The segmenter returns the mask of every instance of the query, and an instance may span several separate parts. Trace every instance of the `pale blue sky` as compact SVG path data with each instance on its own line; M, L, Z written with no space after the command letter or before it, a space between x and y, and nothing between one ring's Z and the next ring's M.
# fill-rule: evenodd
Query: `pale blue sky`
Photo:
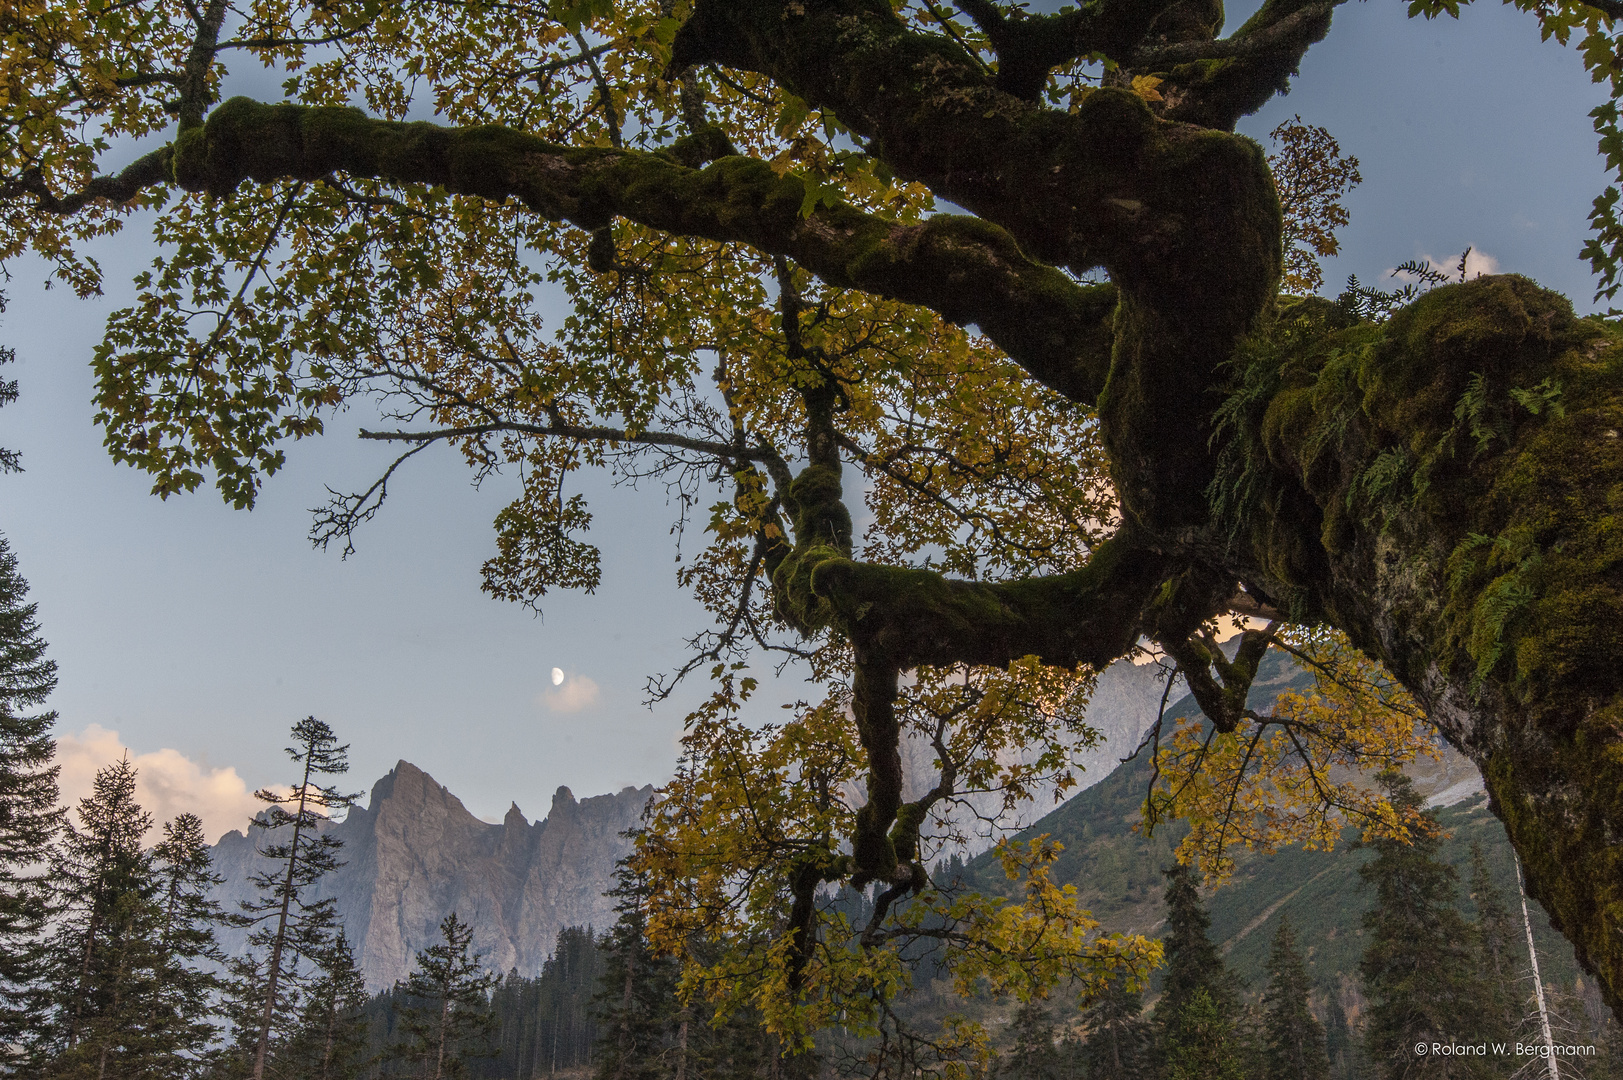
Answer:
M356 415L338 415L325 437L296 447L252 514L230 510L209 491L158 502L144 477L108 461L91 420L89 357L107 313L127 300L129 274L149 257L138 226L99 251L108 267L109 295L90 303L40 288L41 267L16 263L0 337L18 349L22 401L0 412L0 444L22 451L26 474L0 478L0 521L30 581L62 680L53 702L68 733L99 723L139 754L170 747L211 767L233 766L250 786L280 780L286 727L309 712L330 721L351 744L356 786L368 785L403 756L425 768L484 816L499 815L513 799L532 817L545 811L555 786L568 784L578 796L665 779L674 761L683 706L640 707L643 677L680 662L683 637L704 625L706 616L676 590L663 489L609 491L594 483L595 537L605 548L603 585L595 596L554 595L543 620L478 592L478 566L493 548L489 522L506 499L500 482L479 492L450 454L420 456L349 561L309 549L307 508L325 501L324 489L367 484L387 451L355 441ZM1352 272L1369 282L1400 261L1426 254L1451 263L1466 245L1589 306L1592 278L1578 259L1589 203L1605 183L1586 112L1603 99L1570 49L1539 41L1532 18L1496 5L1466 10L1459 23L1407 21L1402 0L1365 0L1341 7L1329 39L1309 53L1294 91L1242 125L1258 138L1292 113L1329 128L1361 162L1365 185L1353 195L1343 256L1326 266L1332 288ZM599 687L597 704L568 715L550 710L543 700L554 665Z

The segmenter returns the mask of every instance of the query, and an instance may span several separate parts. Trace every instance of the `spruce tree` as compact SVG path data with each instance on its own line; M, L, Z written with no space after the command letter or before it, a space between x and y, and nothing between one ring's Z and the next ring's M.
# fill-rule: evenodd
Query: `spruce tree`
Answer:
M0 1076L19 1066L22 1047L38 1037L38 1021L45 1009L45 955L42 944L52 895L48 866L51 846L62 824L63 813L57 807L59 768L51 764L56 745L49 735L56 719L55 711L36 711L57 685L55 662L45 658L46 643L40 638L36 604L24 603L28 588L6 539L0 535Z
M1522 961L1526 947L1521 943L1517 923L1503 895L1494 884L1485 854L1479 842L1473 840L1470 850L1469 892L1476 912L1474 926L1478 957L1479 1002L1484 1014L1477 1026L1486 1033L1509 1037L1518 1027L1522 1013L1517 986L1524 969Z
M1235 1010L1220 1003L1207 986L1200 986L1179 1011L1176 1026L1167 1046L1166 1080L1251 1080L1253 1074L1249 1071L1243 1036L1236 1022Z
M257 1047L265 997L267 958L260 950L250 948L247 952L230 958L226 964L226 976L220 998L219 1011L228 1024L229 1035L226 1044L220 1049L215 1074L222 1080L240 1080L251 1075ZM296 1024L297 1010L288 1007L289 994L279 996L273 1046Z
M539 1010L545 1015L538 1027L539 1043L538 1067L550 1073L565 1069L591 1065L593 1048L599 1037L594 1000L600 984L602 955L592 927L576 927L560 929L551 955L545 962L537 985Z
M1128 988L1124 980L1118 978L1110 983L1102 995L1084 1011L1083 1020L1087 1035L1079 1053L1087 1080L1148 1080L1152 1074L1150 1026L1142 1014L1142 993Z
M347 745L339 745L331 727L311 716L293 725L289 757L302 768L300 778L288 795L261 788L255 796L269 805L257 821L264 834L280 838L259 852L274 866L251 877L260 898L242 903L241 923L255 927L248 941L258 955L234 964L237 1023L252 1025L245 1031L239 1027L237 1045L239 1054L252 1039L252 1080L262 1080L274 1040L288 1036L297 1019L298 995L315 959L330 949L338 931L335 899L313 899L313 887L327 874L342 865L337 856L342 842L322 829L333 811L349 807L357 798L319 780L348 772Z
M356 1080L369 1066L369 1019L365 1011L368 999L363 980L346 935L341 931L319 952L310 957L316 967L316 976L307 983L296 1029L275 1060L277 1074L308 1080Z
M646 887L623 859L616 871L616 884L609 894L616 900L617 921L602 941L603 969L594 1001L598 1031L596 1075L599 1080L646 1080L675 1075L681 1007L677 992L681 964L674 958L654 955L646 938Z
M163 826L163 838L153 849L158 976L150 1011L150 1029L169 1059L170 1076L187 1076L205 1063L219 1030L212 1019L221 982L216 972L223 958L215 934L224 914L210 893L225 879L214 871L199 817L186 812Z
M1268 966L1269 982L1263 996L1265 1049L1264 1057L1267 1080L1329 1080L1329 1063L1324 1030L1308 1006L1310 985L1302 955L1297 947L1294 932L1287 914L1282 916L1273 941Z
M1368 1051L1381 1076L1394 1080L1419 1080L1430 1077L1485 1077L1495 1075L1497 1065L1487 1058L1416 1055L1416 1043L1476 1043L1479 1038L1504 1037L1504 1033L1479 1030L1483 1011L1481 985L1470 927L1455 905L1456 873L1436 858L1441 838L1421 833L1407 841L1379 837L1368 844L1377 853L1359 872L1376 891L1375 904L1362 920L1371 937L1359 966L1370 1005L1365 1035ZM1390 769L1379 778L1395 808L1419 810L1423 804L1408 778Z
M482 968L480 956L471 951L472 929L453 912L440 923L441 942L417 953L415 966L404 985L404 1006L396 1025L405 1038L390 1049L389 1059L406 1067L395 1074L433 1080L463 1076L469 1058L488 1055L494 1020L487 995L496 980Z
M1210 920L1199 894L1192 868L1175 862L1166 872L1167 931L1164 938L1166 973L1155 1013L1160 1044L1159 1055L1169 1070L1184 1043L1199 1061L1216 1061L1208 1041L1219 1036L1234 1044L1225 1049L1239 1063L1246 1058L1239 1012L1239 985L1227 970L1220 952L1208 937ZM1198 1027L1185 1029L1190 1022Z
M1210 918L1200 897L1194 871L1186 864L1174 863L1165 873L1167 884L1165 895L1167 932L1163 939L1166 969L1156 1014L1172 1018L1192 1001L1199 990L1205 989L1214 1005L1220 1008L1231 1008L1238 1001L1238 988L1225 966L1220 952L1208 937Z
M151 856L141 845L153 819L135 800L136 769L126 759L97 771L92 792L77 807L78 824L69 823L52 864L61 899L49 945L49 966L52 1001L35 1048L35 1067L45 1077L139 1077L161 1073L158 1063L167 1050L153 1016L159 1009L163 964L160 944L161 922L155 898L160 888Z
M999 1075L1009 1080L1059 1080L1059 1062L1055 1044L1055 1026L1047 1008L1038 999L1021 1004L1014 1015L1011 1026L1015 1040L1000 1064Z

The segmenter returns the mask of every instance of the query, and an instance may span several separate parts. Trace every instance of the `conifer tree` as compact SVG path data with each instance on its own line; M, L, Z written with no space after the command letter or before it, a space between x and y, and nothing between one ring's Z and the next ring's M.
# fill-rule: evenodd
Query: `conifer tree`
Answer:
M999 1072L1006 1080L1059 1080L1059 1062L1055 1044L1055 1026L1047 1008L1038 999L1021 1004L1011 1021L1015 1041L1003 1059Z
M1220 952L1208 937L1210 918L1200 897L1193 868L1175 862L1165 873L1167 884L1165 893L1167 933L1164 938L1166 972L1156 1013L1166 1010L1169 1018L1178 1014L1200 989L1206 989L1214 1005L1220 1008L1231 1008L1238 1000L1238 988L1225 966Z
M487 995L496 979L482 968L480 956L471 951L472 929L453 912L439 924L443 941L417 953L415 967L403 987L405 1003L397 1025L406 1037L389 1050L390 1061L405 1063L406 1070L395 1075L419 1077L423 1080L443 1080L464 1075L468 1058L487 1055L494 1022Z
M599 1080L652 1080L677 1073L675 1057L681 1050L676 1039L682 1006L676 993L681 964L674 958L653 955L646 937L646 887L623 859L617 867L615 888L608 894L616 899L617 921L603 939L603 969L595 1002L599 1033L595 1074Z
M333 811L349 807L357 797L320 782L321 778L348 772L347 751L327 724L311 716L292 726L294 744L285 751L301 768L301 777L288 795L261 788L255 796L269 805L257 820L264 834L280 838L260 851L274 866L250 879L261 894L257 900L243 902L241 923L256 927L248 941L262 955L235 965L238 1022L251 1022L251 1029L237 1033L239 1051L246 1048L245 1034L252 1036L252 1080L262 1080L273 1040L287 1036L296 1020L297 992L312 968L308 962L330 950L338 928L334 899L313 899L312 889L324 876L342 865L337 856L342 842L322 829ZM242 1004L252 1002L253 1012L242 1017Z
M1479 966L1478 973L1480 1000L1484 1015L1478 1025L1486 1034L1509 1038L1519 1024L1521 1011L1517 986L1524 968L1521 959L1526 950L1520 946L1517 923L1503 895L1494 884L1481 843L1473 840L1470 850L1469 892L1476 911L1474 924Z
M1147 1080L1151 1076L1150 1027L1142 1012L1142 993L1129 987L1119 978L1110 983L1101 997L1084 1012L1083 1020L1087 1033L1080 1055L1086 1080Z
M1251 1080L1252 1074L1248 1069L1242 1034L1236 1022L1234 1009L1220 1004L1209 987L1201 985L1179 1011L1176 1025L1167 1045L1167 1080Z
M228 1024L229 1038L218 1054L215 1073L222 1080L240 1080L251 1075L258 1042L265 995L267 959L259 950L251 948L243 954L231 957L226 964L226 975L218 1009ZM287 1032L296 1021L296 1012L287 1006L288 994L279 998L275 1032ZM233 914L229 919L237 923L241 917Z
M1485 1058L1414 1054L1416 1043L1475 1043L1477 1036L1499 1034L1478 1031L1483 1011L1480 982L1470 927L1455 905L1456 873L1436 858L1441 838L1421 833L1407 841L1381 838L1369 842L1376 854L1359 872L1376 891L1375 904L1362 920L1371 937L1359 966L1370 1007L1366 1029L1367 1049L1381 1076L1393 1080L1492 1076L1498 1070ZM1423 804L1408 777L1389 769L1378 778L1396 808L1419 810Z
M56 663L46 658L36 619L38 605L24 602L28 588L6 539L0 535L0 1076L19 1065L21 1047L34 1038L45 997L43 936L50 907L49 853L64 816L56 806L58 768L51 764L55 748L50 732L57 716L54 711L36 711L56 686Z
M1264 1056L1267 1080L1329 1080L1329 1065L1324 1030L1308 1006L1310 985L1302 955L1298 948L1288 915L1283 915L1274 938L1268 964L1269 982L1263 996L1265 1048Z
M225 879L214 871L199 817L185 812L163 826L163 838L152 851L156 888L154 894L159 969L153 999L149 1005L150 1030L169 1058L170 1076L187 1076L205 1063L219 1029L212 1019L221 983L216 971L223 957L215 935L224 913L210 893Z
M1194 1056L1186 1061L1218 1062L1210 1040L1220 1036L1233 1044L1223 1051L1239 1063L1245 1059L1239 1013L1239 985L1225 967L1221 954L1208 937L1210 920L1199 894L1193 869L1177 862L1166 871L1167 932L1164 938L1166 973L1156 1015L1161 1057L1169 1070L1183 1043ZM1198 1026L1186 1029L1190 1022Z
M370 1062L366 988L347 937L341 929L323 950L309 957L316 964L316 977L307 984L296 1030L276 1060L278 1073L306 1080L352 1080L361 1076Z
M79 802L76 825L69 823L52 867L62 899L48 948L52 1003L34 1049L38 1075L50 1077L137 1077L153 1074L166 1049L152 1023L159 1000L163 961L158 939L161 932L153 857L140 846L153 818L135 802L136 769L126 758L97 772L91 794Z
M593 928L576 926L563 928L557 935L552 953L545 962L537 985L539 1010L546 1016L538 1028L539 1044L538 1067L550 1073L573 1067L592 1065L592 1048L599 1038L594 1000L600 984L602 955Z

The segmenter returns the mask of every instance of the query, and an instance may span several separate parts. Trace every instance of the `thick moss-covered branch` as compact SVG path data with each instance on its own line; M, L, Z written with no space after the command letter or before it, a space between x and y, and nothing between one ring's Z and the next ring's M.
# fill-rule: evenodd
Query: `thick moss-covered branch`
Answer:
M739 242L792 258L828 282L930 307L954 322L975 324L1039 379L1075 400L1092 401L1106 379L1115 291L1109 286L1084 286L1026 257L1011 237L995 226L963 216L942 215L908 226L841 204L803 215L804 183L750 157L728 156L695 170L664 154L561 146L503 127L459 129L375 120L356 109L262 104L238 97L214 110L203 129L183 134L172 153L173 179L184 188L224 195L245 180L317 179L336 172L400 183L436 184L454 192L496 200L517 199L539 214L594 230L621 216L670 233ZM722 147L692 147L693 156Z
M1145 39L1166 9L1176 6L1180 0L1098 0L1052 14L1035 15L1020 11L1007 14L989 0L959 0L958 6L971 16L987 35L999 57L995 85L1004 92L1029 101L1036 101L1053 69L1089 54L1100 54L1119 60L1131 54Z
M1528 884L1598 981L1614 1010L1623 1008L1623 656L1623 337L1613 325L1574 317L1568 302L1522 278L1505 276L1438 288L1383 324L1358 322L1325 301L1297 302L1243 348L1225 415L1223 468L1213 489L1214 502L1248 566L1239 572L1299 615L1331 621L1404 683L1449 741L1481 766L1492 801L1526 867Z
M676 39L675 64L712 62L765 73L811 103L831 110L870 141L869 150L900 172L1011 231L1026 249L1045 261L1078 269L1104 264L1124 286L1181 276L1202 259L1203 246L1232 259L1228 274L1267 276L1266 260L1249 255L1256 234L1270 251L1278 242L1266 165L1250 140L1163 123L1142 99L1126 90L1102 90L1089 96L1073 115L1039 107L1000 91L961 48L944 38L911 30L884 4L845 0L790 5L777 0L702 0Z
M999 583L983 583L949 579L936 572L863 563L818 550L796 553L796 559L810 563L795 575L796 592L791 601L805 612L840 619L851 636L869 650L904 669L920 665L1005 665L1027 655L1038 655L1045 663L1068 666L1087 663L1102 667L1126 653L1140 636L1145 611L1168 572L1166 559L1120 535L1099 546L1086 566L1069 574Z
M1144 49L1129 62L1133 69L1162 75L1167 118L1230 131L1240 118L1257 111L1277 93L1288 92L1290 79L1296 74L1303 54L1328 34L1334 8L1346 0L1271 0L1229 38L1220 41L1173 43Z

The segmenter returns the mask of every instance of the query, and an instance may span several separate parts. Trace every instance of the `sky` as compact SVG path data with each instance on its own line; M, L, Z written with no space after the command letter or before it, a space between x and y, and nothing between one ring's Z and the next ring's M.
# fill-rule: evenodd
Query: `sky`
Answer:
M482 817L497 820L512 801L534 818L563 784L581 797L667 779L697 686L651 710L642 706L644 679L681 663L684 639L708 624L706 614L676 587L672 513L661 487L628 490L589 480L594 539L604 548L602 584L594 595L551 594L540 617L479 592L479 565L494 552L491 521L514 489L499 479L478 490L451 453L419 455L347 561L308 544L309 508L325 503L327 486L348 491L371 483L389 451L354 439L364 412L339 413L323 437L295 445L253 512L231 510L210 489L158 501L144 476L110 462L92 420L90 357L107 315L133 295L127 280L152 257L136 223L95 251L107 268L107 294L89 302L43 286L44 267L25 260L12 265L0 340L17 348L21 401L0 411L0 445L22 452L24 474L0 477L0 528L16 553L61 677L56 695L65 796L83 794L95 769L127 751L141 771L142 798L160 819L193 809L214 836L246 819L255 788L288 780L287 729L306 714L321 717L350 743L351 789L362 791L403 757L424 768ZM1464 9L1461 20L1409 21L1403 0L1355 0L1339 9L1329 38L1308 53L1293 89L1240 127L1259 139L1292 115L1329 129L1362 165L1340 256L1325 263L1329 292L1353 274L1373 284L1401 261L1427 257L1451 267L1469 245L1473 270L1522 272L1591 311L1592 277L1579 259L1590 202L1606 183L1587 113L1603 99L1571 49L1540 41L1532 17L1495 5ZM793 699L800 687L787 681L767 696ZM1231 28L1249 13L1231 8Z

